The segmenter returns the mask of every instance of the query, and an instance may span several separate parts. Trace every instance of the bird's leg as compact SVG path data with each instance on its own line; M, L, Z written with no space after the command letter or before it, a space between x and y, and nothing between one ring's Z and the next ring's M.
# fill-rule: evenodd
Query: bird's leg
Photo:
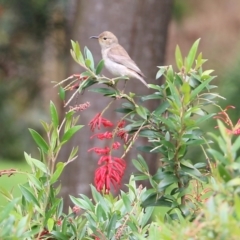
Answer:
M126 78L124 81L123 93L125 90L126 84L128 80Z

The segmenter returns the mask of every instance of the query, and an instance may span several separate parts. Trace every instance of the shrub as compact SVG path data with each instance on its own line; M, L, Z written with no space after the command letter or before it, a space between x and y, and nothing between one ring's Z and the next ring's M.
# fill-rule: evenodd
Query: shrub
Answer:
M236 153L240 145L239 137L233 142L234 136L239 134L239 123L233 124L227 114L227 109L222 110L217 104L217 98L222 98L214 90L212 70L203 70L202 66L205 61L201 53L197 55L199 40L196 40L184 60L178 45L175 53L176 57L177 73L171 66L159 67L156 78L165 77L164 85L148 84L153 93L141 97L141 101L158 101L159 105L152 111L139 104L136 96L132 93L128 94L117 86L117 82L127 78L109 79L100 75L104 62L100 61L95 68L93 57L89 49L85 48L83 54L78 43L73 41L71 53L75 61L85 69L83 73L74 75L56 84L59 88L59 96L69 107L74 95L100 82L107 87L98 87L91 90L110 99L108 105L91 120L88 127L95 132L90 138L109 140L109 145L103 148L93 146L90 150L99 155L98 167L95 172L95 186L91 185L92 199L82 194L78 197L70 196L74 205L67 214L63 212L63 199L57 196L61 187L58 180L65 166L77 158L78 148L74 146L66 162L57 162L59 151L82 126L76 124L78 119L75 114L90 107L88 102L71 107L61 122L55 106L51 101L50 106L51 123L41 121L47 136L46 140L32 128L30 132L40 151L40 155L37 160L25 152L25 158L32 170L29 174L15 169L1 171L0 175L23 174L28 175L28 182L19 186L22 196L14 200L9 192L2 192L10 202L0 213L0 239L141 239L236 239L239 235L239 210L240 206L239 191L239 158ZM112 187L119 189L126 166L124 158L139 136L147 139L148 143L138 149L153 155L160 164L154 175L149 174L148 165L139 153L132 161L138 172L130 178L127 192L122 192L115 198L111 193ZM118 98L125 100L117 110L123 115L116 124L103 116L110 105ZM218 124L221 135L217 136L211 133L208 137L199 126L214 116L219 119ZM201 148L206 159L189 159L187 152L194 146ZM147 189L141 185L135 185L138 180L148 180L152 187ZM220 113L208 113L212 105L218 106ZM69 100L65 101L65 91L74 91ZM220 151L211 147L212 140L218 144ZM116 157L115 152L121 150L124 145L122 156ZM229 130L224 126L222 121L229 125ZM157 216L156 220L152 218L154 211Z

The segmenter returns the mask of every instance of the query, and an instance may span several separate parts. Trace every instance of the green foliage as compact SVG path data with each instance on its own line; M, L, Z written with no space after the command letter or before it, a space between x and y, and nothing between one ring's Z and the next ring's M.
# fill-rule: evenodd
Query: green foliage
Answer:
M55 105L51 102L50 107L51 123L42 122L47 138L42 137L37 131L30 129L31 134L40 151L40 156L37 160L27 153L24 154L26 161L31 168L31 172L26 174L28 181L20 186L21 198L14 198L7 192L3 192L9 202L0 213L0 239L99 239L174 239L239 239L240 208L239 185L240 185L239 158L237 152L240 146L240 138L234 139L232 135L239 135L240 124L233 126L224 109L217 116L232 128L228 129L218 120L218 125L221 135L217 136L211 133L206 137L199 124L206 124L209 118L213 117L216 113L209 113L206 107L214 105L220 96L214 92L212 70L203 70L202 65L206 60L202 58L202 54L197 54L199 40L197 40L190 49L187 57L183 58L178 45L175 54L177 65L179 72L175 72L172 66L160 67L156 77L164 76L165 82L160 86L156 84L148 84L153 92L148 95L141 97L141 101L159 100L159 105L152 111L137 103L139 99L134 93L127 94L116 86L118 81L125 78L108 79L99 75L104 65L103 61L99 62L95 69L94 59L89 49L85 48L83 54L78 43L72 42L72 48L71 53L75 61L81 65L86 71L81 74L69 77L56 85L60 87L59 96L64 100L65 92L75 85L76 79L81 80L76 89L76 93L95 84L102 83L109 87L94 88L93 91L110 98L110 102L94 120L94 124L99 124L103 114L115 99L123 99L122 106L116 110L124 115L121 120L128 123L122 129L122 133L126 134L123 157L128 153L138 137L145 137L149 143L138 149L150 154L160 165L152 176L145 160L139 153L132 161L137 171L129 180L128 191L122 192L116 197L103 190L99 192L91 185L92 199L82 194L78 197L70 196L74 206L67 214L63 212L63 199L58 197L60 187L58 180L66 165L77 158L78 148L74 146L66 162L57 162L58 155L63 145L67 143L83 125L76 125L78 117L74 117L75 108L66 113L64 118L61 122ZM190 159L187 154L193 146L198 147L203 151L205 159ZM152 187L147 189L135 186L138 180L148 180ZM21 173L14 169L0 171L1 176ZM157 213L157 219L151 219L154 208ZM220 148L215 150L211 144L213 140ZM73 97L64 105L68 106Z

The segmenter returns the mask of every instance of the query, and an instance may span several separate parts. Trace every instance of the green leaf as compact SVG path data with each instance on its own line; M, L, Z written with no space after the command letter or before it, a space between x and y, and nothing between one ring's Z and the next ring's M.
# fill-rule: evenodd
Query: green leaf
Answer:
M51 218L49 218L47 222L48 231L52 232L51 231L53 230L54 224L54 220Z
M151 146L139 146L136 148L140 151L150 153L148 152L152 152L150 151L154 148ZM158 151L152 151L154 153Z
M88 199L87 199L86 195L84 199L76 198L72 196L70 196L71 201L77 206L85 210L94 211L94 207L92 202Z
M57 128L59 124L59 120L57 110L53 102L51 100L50 105L50 111L51 117L53 124L54 127Z
M195 68L196 70L202 66L202 53L203 52L199 53L198 58L197 56L196 64Z
M162 195L159 199L157 193L153 193L142 202L141 206L144 208L151 206L160 206L171 207L172 205L172 200L167 198L163 196Z
M165 73L166 69L166 67L158 67L160 68L157 73L156 75L156 79L158 79Z
M135 167L138 171L143 172L144 171L143 167L137 160L133 159L132 162Z
M91 61L89 59L85 59L85 65L89 68L91 68Z
M147 120L148 114L148 109L147 109L142 106L138 106L137 108L136 106L136 111L139 116L146 120Z
M45 164L38 160L33 158L30 156L25 152L24 151L24 155L26 160L30 166L35 166L36 168L41 170L42 172L47 173L48 173L48 170Z
M156 109L154 112L154 114L159 115L166 111L169 106L170 106L168 101L165 101L161 103L160 104Z
M6 189L2 186L0 186L0 192L3 197L7 199L12 199L12 194Z
M30 190L30 189L27 188L21 185L19 187L22 194L29 203L34 203L38 206L40 207L39 203L36 198Z
M96 68L96 73L95 71L96 75L99 75L101 72L104 66L104 60L102 60L104 59L100 60Z
M71 40L71 42L73 50L70 50L70 52L75 61L81 65L85 66L85 64L83 56L81 52L80 46L78 42L75 42Z
M65 143L70 140L71 137L84 126L82 125L78 125L76 126L75 126L71 128L66 132L64 134L61 140L61 143Z
M197 125L201 123L206 121L207 120L211 118L215 115L217 114L213 113L212 114L208 114L204 116L197 119L196 118L196 123Z
M236 177L238 178L230 179L232 180L228 181L227 186L232 187L239 187L240 183L240 177Z
M88 91L100 93L104 94L104 96L109 95L116 95L117 94L116 90L107 88L93 88Z
M164 96L160 93L156 92L156 93L141 97L141 101L144 101L156 99L162 99L163 97Z
M171 81L167 81L169 87L171 92L171 97L173 97L173 101L172 103L179 108L181 107L181 98L177 88L176 87ZM169 103L170 104L171 104L170 100Z
M65 166L66 165L62 162L58 162L56 168L56 169L50 180L50 184L52 184L56 182L61 174Z
M170 65L169 67L168 65L167 74L166 76L168 81L173 82L174 80L174 74L172 66Z
M199 39L195 41L190 50L187 57L187 64L186 69L188 73L190 69L191 69L195 59L198 48L198 47L200 40L201 39Z
M139 136L143 137L152 138L157 137L158 136L157 132L153 130L144 129L140 131Z
M234 199L235 212L239 222L240 219L240 198L238 194L238 193L235 192Z
M226 182L230 181L232 178L230 174L226 168L225 169L225 165L224 167L220 162L218 165L218 171L222 179Z
M115 230L118 216L116 215L118 214L114 213L111 218L108 224L107 229L107 235L108 239L112 239L114 234L115 234Z
M57 140L59 136L58 135L58 131L56 127L55 130L54 128L51 134L50 142L51 150L54 151L57 143Z
M90 65L89 66L92 71L94 71L95 70L94 65L94 60L91 52L86 46L84 49L84 54L85 52L86 59L90 60Z
M186 82L184 82L181 88L181 90L184 95L184 104L188 104L190 100L190 93L191 89L190 85Z
M28 174L29 181L39 190L43 189L42 188L42 184L41 183L36 176L32 174Z
M69 156L69 159L71 159L75 157L78 152L79 149L78 146L77 147L73 147L73 148Z
M27 215L23 217L22 217L20 221L18 223L17 227L15 231L15 236L18 237L22 237L22 235L25 231L25 228L27 224L29 216Z
M154 207L149 207L145 209L145 215L144 213L142 220L141 218L140 226L143 227L145 226L151 217L154 210Z
M64 88L60 86L59 91L59 96L61 100L65 100L65 92Z
M207 87L207 85L216 77L210 77L210 78L203 82L196 88L191 92L191 100L194 100L197 95L205 88Z
M36 143L40 148L41 150L42 148L43 152L47 153L49 149L49 147L45 140L43 139L39 133L32 129L29 129L30 132L33 138Z
M177 183L178 180L177 177L176 177L172 175L166 175L163 180L162 180L158 186L158 191L161 192L165 190L166 188L167 187L173 184L173 183Z
M12 200L12 201L5 205L3 209L1 210L0 215L0 221L2 224L2 221L6 219L8 217L9 217L10 212L11 212L19 201L19 198L16 198Z
M183 60L182 56L181 51L178 45L176 46L175 55L175 60L178 68L181 72L181 69L183 65Z
M136 173L134 179L136 181L140 181L148 179L149 177L145 175L139 175L139 177Z
M132 109L122 108L118 108L114 110L117 112L118 112L127 114L133 111Z
M91 190L93 198L95 202L99 202L106 213L109 212L109 207L106 203L106 201L102 195L96 190L96 188L91 185L90 188L91 186Z
M235 152L240 148L240 138L239 136L233 144L232 147L232 151Z
M55 239L62 240L69 240L70 239L69 236L67 236L63 234L60 232L56 231L52 231L51 234L55 237L57 238Z
M143 155L138 154L137 157L137 159L142 166L145 171L149 171L148 165L142 156Z

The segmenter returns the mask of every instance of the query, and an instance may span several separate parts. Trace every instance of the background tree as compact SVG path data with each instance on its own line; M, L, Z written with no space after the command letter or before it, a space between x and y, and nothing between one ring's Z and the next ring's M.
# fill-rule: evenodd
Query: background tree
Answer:
M146 76L147 83L154 82L157 69L152 68L152 66L159 66L164 64L168 25L171 17L172 1L166 0L160 0L131 1L127 0L114 2L107 0L96 1L92 0L89 1L76 1L75 4L74 20L71 34L71 38L80 42L82 49L86 44L98 62L101 58L100 47L97 41L89 40L89 36L97 35L106 30L112 31L118 37L119 41L126 49ZM73 140L73 145L79 145L79 153L80 157L72 164L68 166L62 178L63 190L62 194L67 198L69 194L88 193L89 189L89 184L93 182L93 173L96 168L97 160L94 155L87 152L86 150L98 145L94 140L89 141L91 133L87 126L81 132L81 134L75 136ZM106 99L98 97L96 93L86 92L82 95L78 96L78 103L83 103L87 101L91 103L91 107L80 116L81 122L87 124L107 103ZM127 84L127 88L129 92L134 91L140 94L150 91L136 79L131 79ZM75 73L79 73L83 70L71 60L69 62L69 75ZM129 154L127 157L127 164L128 174L134 171L130 160L134 156ZM107 117L116 122L118 118L117 113L111 112ZM70 150L65 148L60 158L63 162ZM150 168L154 169L157 163L156 159L148 159L150 163ZM106 72L107 77L111 75Z

